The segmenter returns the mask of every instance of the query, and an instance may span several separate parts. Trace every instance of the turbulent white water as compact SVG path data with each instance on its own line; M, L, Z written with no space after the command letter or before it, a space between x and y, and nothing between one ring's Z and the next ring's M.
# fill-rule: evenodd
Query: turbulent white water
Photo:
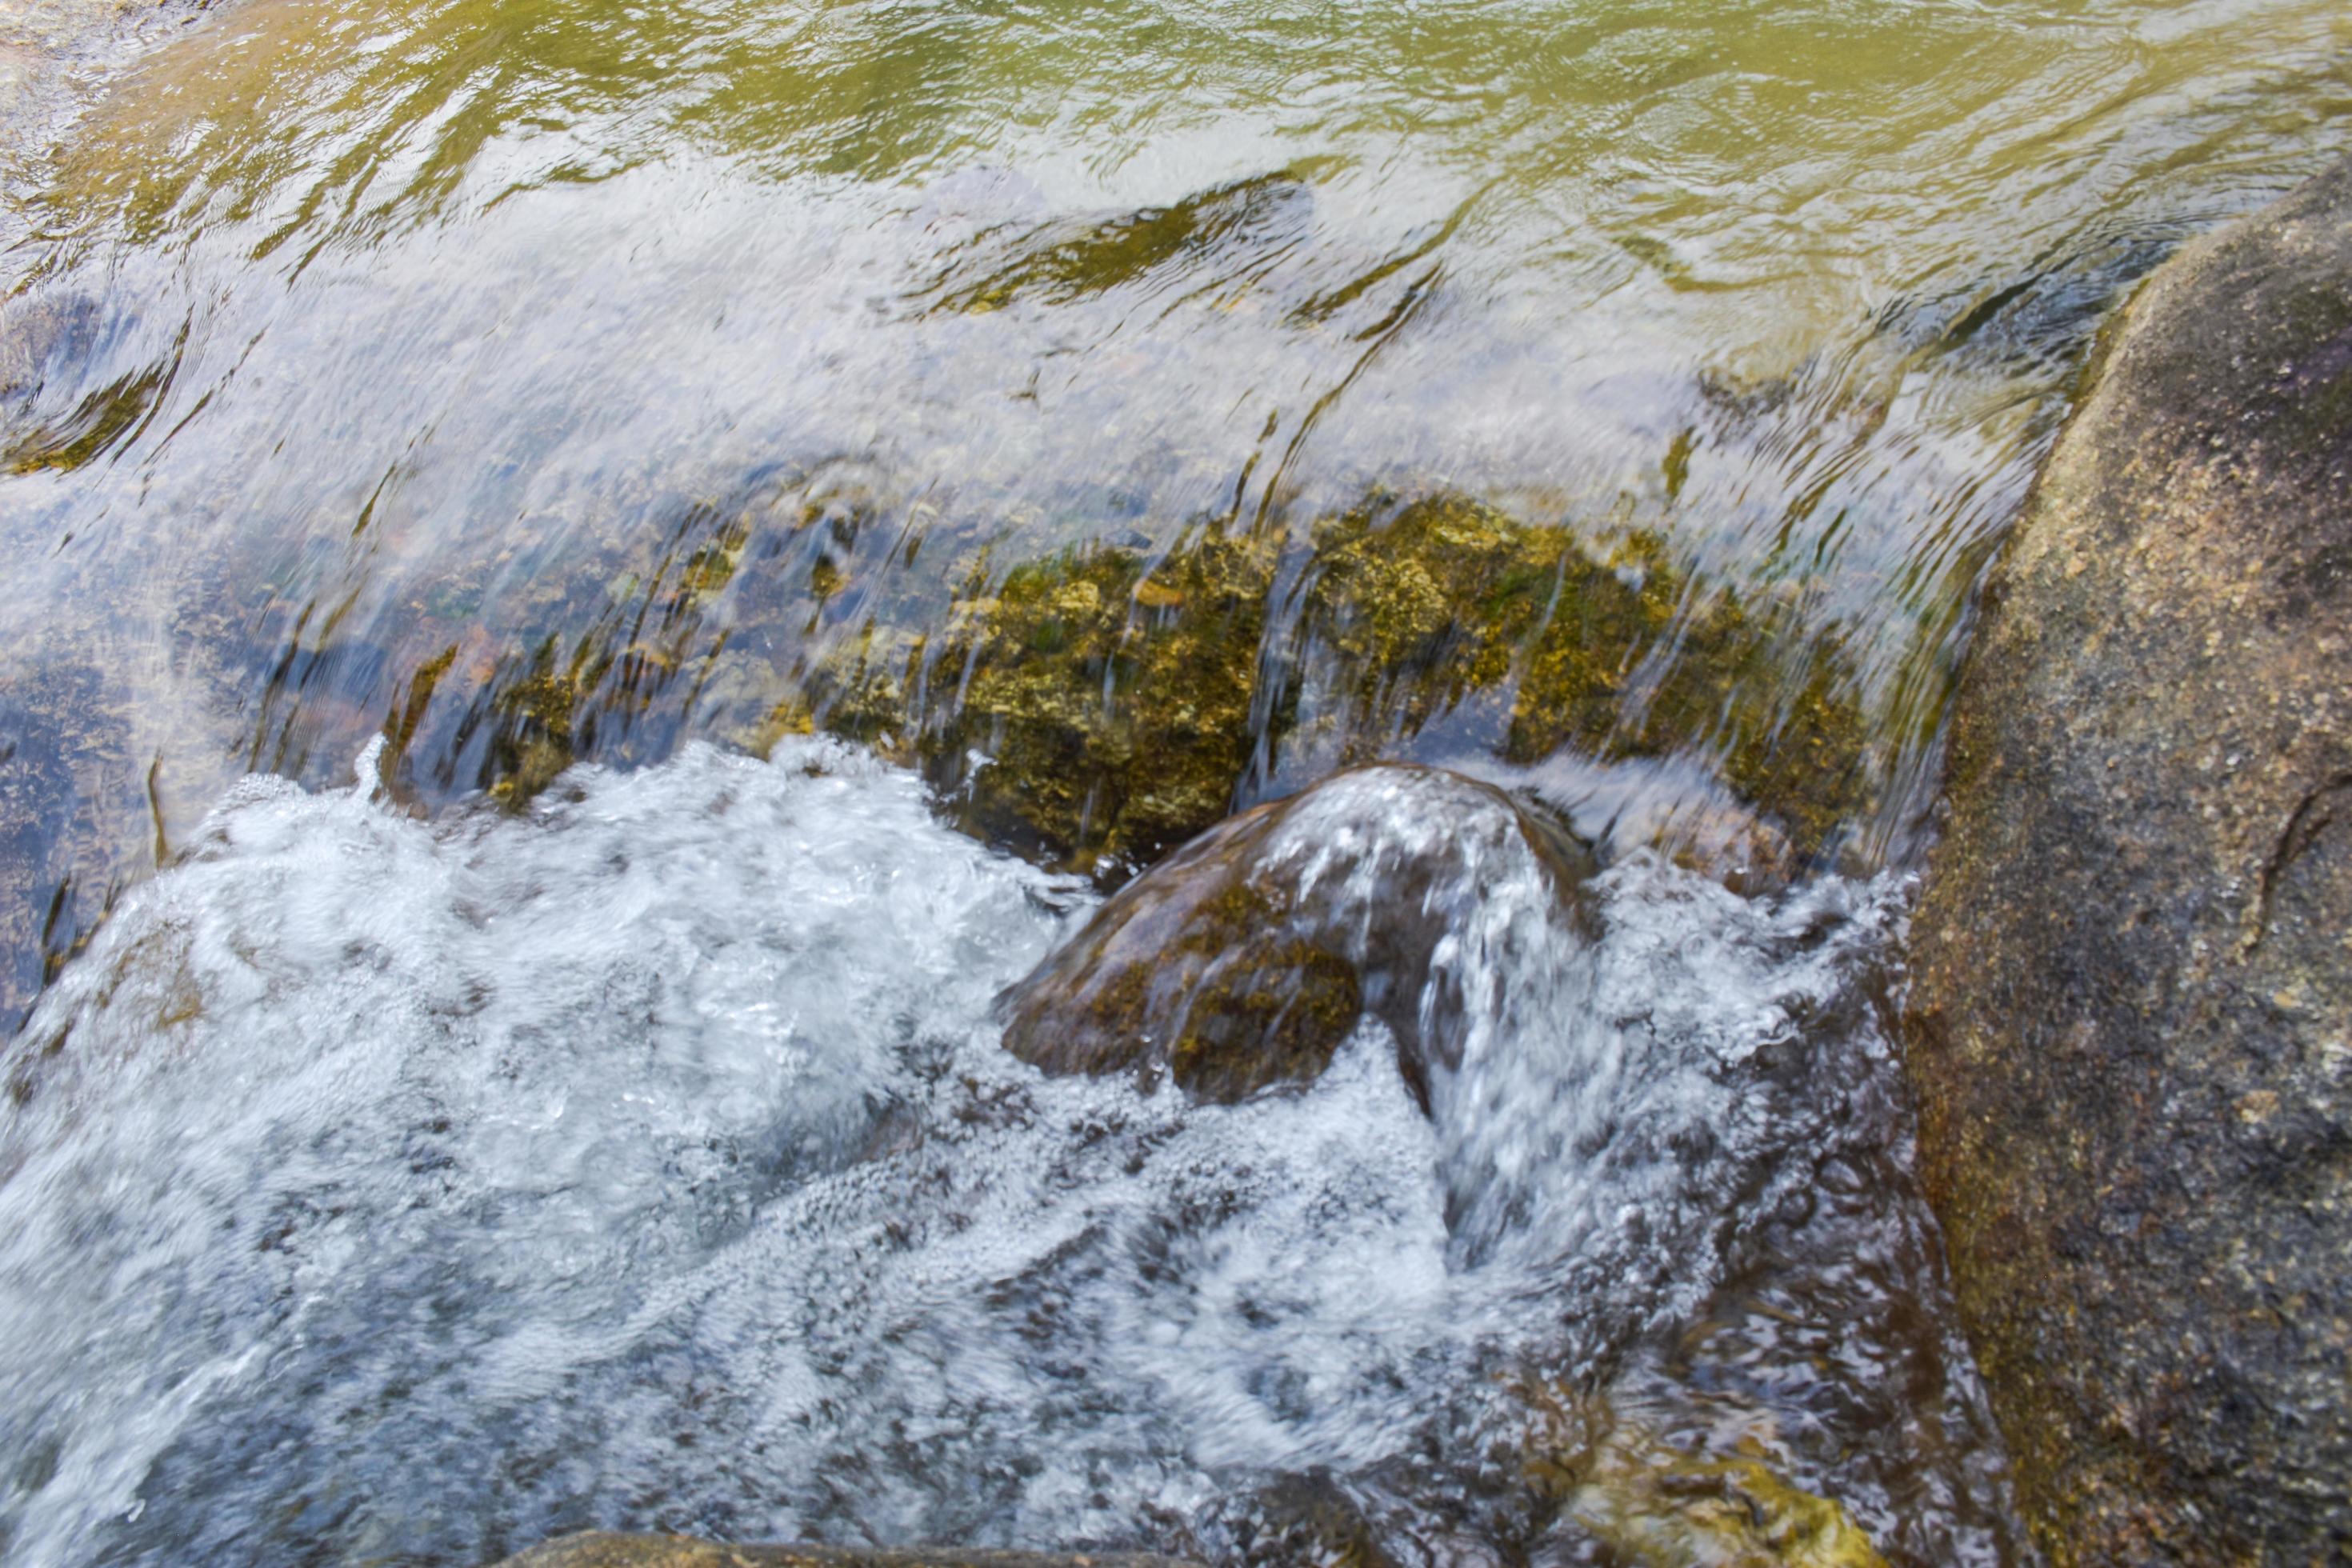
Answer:
M181 864L132 894L10 1047L0 1124L0 1526L12 1563L467 1563L588 1522L761 1537L1170 1545L1238 1556L1251 1489L1279 1475L1326 1473L1401 1521L1386 1544L1444 1561L1494 1558L1496 1525L1474 1505L1523 1426L1514 1376L1597 1379L1694 1320L1759 1258L1853 1252L1811 1267L1854 1311L1827 1364L1783 1404L1873 1395L1904 1293L1933 1287L1915 1207L1887 1168L1901 1137L1872 989L1900 914L1896 889L1829 881L1753 902L1646 858L1601 878L1601 934L1482 949L1507 1021L1420 1113L1371 1021L1314 1087L1212 1108L1121 1081L1045 1079L1003 1051L991 1004L1091 907L1093 896L938 826L915 779L835 743L793 742L763 763L701 748L631 775L582 771L530 816L419 821L362 788L317 795L256 778L222 804ZM1964 1373L1944 1369L1861 1458L1783 1415L1788 1450L1887 1545L1982 1557L1987 1471L1918 1458L1979 1421Z

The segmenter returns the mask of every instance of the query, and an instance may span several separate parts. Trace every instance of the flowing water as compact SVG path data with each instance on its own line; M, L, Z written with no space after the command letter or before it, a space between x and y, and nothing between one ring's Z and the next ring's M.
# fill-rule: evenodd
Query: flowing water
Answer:
M1931 1247L1902 1177L1872 969L1898 907L1891 886L1837 882L1754 903L1644 855L1605 874L1597 941L1545 916L1535 863L1490 854L1476 875L1495 929L1462 932L1461 991L1511 994L1507 1022L1438 1079L1425 1118L1370 1022L1313 1089L1216 1108L1118 1080L1045 1079L1002 1051L989 1005L1094 897L934 823L917 779L829 741L788 741L764 764L698 747L660 768L582 776L528 817L420 823L362 788L312 795L274 779L240 785L173 871L137 892L37 1014L5 1148L6 1449L27 1458L9 1505L15 1551L30 1562L468 1562L565 1525L627 1521L754 1537L1163 1542L1235 1561L1291 1519L1282 1487L1324 1487L1322 1531L1412 1561L1583 1561L1584 1531L1547 1524L1541 1475L1588 1440L1557 1430L1605 1367L1623 1419L1751 1444L1838 1499L1907 1561L2000 1560L2000 1497L1962 1351L1906 1316L1936 1297ZM1462 828L1402 794L1379 820L1399 839Z
M11 1562L468 1562L584 1522L847 1540L1160 1544L1228 1562L1700 1562L1706 1549L1625 1522L1774 1485L1832 1499L1893 1562L2021 1562L1992 1439L1912 1186L1886 1015L1969 601L2102 320L2168 249L2323 166L2352 111L2352 14L2325 0L2032 4L983 5L242 0L209 9L0 12L6 274L0 286L0 1021L16 1021L0 1140L0 1527ZM1476 1084L1422 1116L1367 1023L1318 1084L1229 1107L1031 1072L999 1049L993 1001L1114 883L1219 816L1379 755L1461 766L1559 810L1603 852L1596 918L1495 949L1486 980L1528 1000Z

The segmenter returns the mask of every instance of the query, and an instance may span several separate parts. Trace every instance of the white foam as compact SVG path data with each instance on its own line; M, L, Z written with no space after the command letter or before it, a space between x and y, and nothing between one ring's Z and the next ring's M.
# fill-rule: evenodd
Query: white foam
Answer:
M588 1521L770 1536L1062 1542L1133 1539L1147 1518L1193 1520L1250 1476L1323 1466L1351 1474L1481 1422L1500 1367L1573 1364L1695 1302L1714 1279L1727 1210L1805 1174L1822 1128L1757 1065L1840 998L1894 918L1889 890L1830 883L1777 903L1749 903L1651 859L1621 864L1598 885L1605 934L1587 942L1560 924L1526 854L1468 857L1480 890L1446 957L1452 990L1493 1003L1424 1119L1368 1021L1318 1084L1221 1109L1113 1081L1045 1079L1000 1049L990 1004L1089 908L1091 896L939 826L916 780L836 743L805 741L761 763L700 748L628 776L583 770L528 817L415 821L363 787L323 795L252 780L215 814L187 861L135 893L43 1004L8 1059L31 1091L0 1126L0 1449L54 1460L0 1498L14 1561L152 1563L392 1550L453 1563ZM1388 831L1483 842L1481 828L1401 800Z

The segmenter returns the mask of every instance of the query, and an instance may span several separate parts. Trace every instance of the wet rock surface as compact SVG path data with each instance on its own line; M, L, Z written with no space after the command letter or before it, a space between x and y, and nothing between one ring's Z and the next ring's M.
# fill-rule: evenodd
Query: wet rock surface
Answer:
M1948 826L1915 920L1908 1062L1920 1099L1922 1173L1947 1230L1958 1290L2041 1542L2057 1563L2342 1561L2352 1539L2352 163L2170 261L2131 304L2045 469L1996 580L1952 727Z
M1058 1554L942 1548L873 1551L801 1544L725 1545L682 1536L625 1534L592 1531L559 1538L507 1559L499 1568L1186 1568L1181 1560L1145 1554L1118 1553Z
M1523 1391L1537 1419L1525 1468L1528 1481L1561 1507L1566 1517L1610 1548L1617 1559L1650 1568L1885 1568L1885 1561L1840 1503L1796 1486L1775 1468L1766 1447L1751 1439L1728 1456L1685 1450L1599 1399L1528 1387Z
M1400 1070L1426 1110L1432 1072L1458 1066L1465 1032L1501 998L1464 994L1457 972L1462 943L1480 936L1472 913L1566 909L1592 868L1590 855L1562 829L1529 814L1496 788L1440 769L1389 764L1345 772L1303 794L1249 812L1206 834L1119 892L1070 941L1006 995L1008 1049L1051 1072L1165 1074L1197 1098L1233 1102L1273 1083L1312 1080L1368 1011L1395 1036Z

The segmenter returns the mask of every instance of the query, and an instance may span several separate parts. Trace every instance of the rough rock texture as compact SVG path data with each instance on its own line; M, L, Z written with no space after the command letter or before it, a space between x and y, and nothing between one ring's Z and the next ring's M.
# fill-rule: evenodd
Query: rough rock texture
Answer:
M498 1568L1194 1568L1180 1560L1143 1554L1061 1554L933 1549L868 1551L806 1545L725 1545L678 1536L584 1532L551 1541L506 1560Z
M2056 1563L2340 1563L2352 1555L2352 163L2160 268L2109 337L2084 402L2050 458L1995 583L1953 721L1948 824L1915 920L1908 1050L1920 1100L1922 1171L1947 1232L1958 1294L2037 1536Z
M1345 772L1299 795L1237 816L1196 840L1116 895L1075 938L1008 994L1007 1047L1025 1060L1057 1072L1165 1071L1192 1095L1227 1102L1275 1082L1311 1080L1368 1010L1397 1037L1400 1068L1425 1107L1431 1068L1451 1066L1473 1006L1439 947L1475 912L1493 920L1518 902L1530 913L1563 909L1592 868L1581 846L1490 786L1439 769L1388 764Z

